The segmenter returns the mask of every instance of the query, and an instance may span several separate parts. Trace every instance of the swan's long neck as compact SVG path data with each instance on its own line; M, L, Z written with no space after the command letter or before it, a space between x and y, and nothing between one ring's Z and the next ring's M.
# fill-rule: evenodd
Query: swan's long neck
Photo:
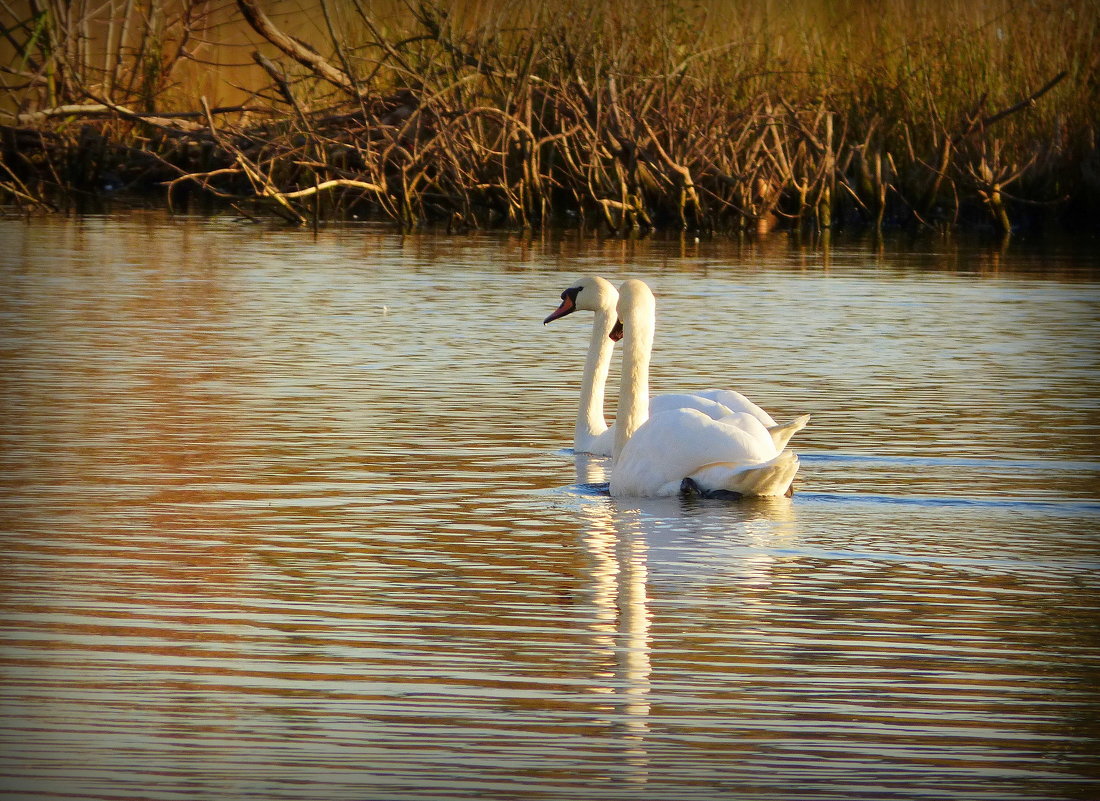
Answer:
M605 388L614 346L609 336L616 320L616 314L613 308L598 310L594 319L589 347L582 377L580 405L576 423L574 444L576 448L580 448L585 440L598 435L608 428L604 412Z
M623 319L624 326L623 349L623 365L616 419L616 429L613 455L617 458L625 444L637 429L649 418L649 368L655 324L655 312L652 297L647 291L648 301L631 305Z

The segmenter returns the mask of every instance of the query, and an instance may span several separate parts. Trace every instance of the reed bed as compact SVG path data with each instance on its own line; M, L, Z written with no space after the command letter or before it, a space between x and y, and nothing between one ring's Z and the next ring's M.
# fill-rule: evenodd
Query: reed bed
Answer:
M276 215L299 225L337 218L385 218L407 226L441 222L453 228L542 227L565 222L622 231L672 228L711 232L811 226L987 227L1004 232L1052 221L1093 227L1100 198L1100 8L1093 1L978 3L943 0L915 7L903 2L663 2L656 0L566 2L395 0L386 8L361 0L318 0L307 15L283 12L269 0L236 0L222 7L205 0L30 0L29 9L5 25L8 118L0 130L0 195L20 209L57 209L117 194L162 197L173 209L204 202L228 203L250 217Z

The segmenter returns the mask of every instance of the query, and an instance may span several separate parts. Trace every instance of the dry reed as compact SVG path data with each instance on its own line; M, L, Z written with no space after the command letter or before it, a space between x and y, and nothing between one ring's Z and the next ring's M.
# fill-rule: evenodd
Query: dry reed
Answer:
M575 219L617 231L658 228L722 231L786 226L905 225L947 228L970 223L1003 231L1051 219L1092 225L1100 196L1100 82L1100 9L1091 1L971 4L942 0L913 15L911 3L838 0L829 3L665 2L654 0L549 4L522 0L452 3L398 0L384 13L364 0L321 0L304 29L299 15L275 14L268 0L240 0L221 8L204 0L30 0L29 11L5 25L9 124L0 128L0 193L20 208L54 208L111 191L165 191L173 207L197 199L223 199L251 216L269 212L299 225L327 217L380 216L410 226L437 220L454 227L536 227ZM211 58L246 77L235 89L215 83L218 71L200 68ZM246 22L253 44L225 33L232 21Z

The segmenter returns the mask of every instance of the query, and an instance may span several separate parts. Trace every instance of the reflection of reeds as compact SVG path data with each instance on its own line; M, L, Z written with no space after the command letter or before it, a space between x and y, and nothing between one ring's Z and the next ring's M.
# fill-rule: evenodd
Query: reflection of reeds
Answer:
M108 173L121 186L169 186L172 203L194 193L221 196L301 222L319 216L379 214L407 225L438 219L459 226L541 226L566 213L615 230L656 227L725 230L785 224L914 223L940 227L981 218L1002 229L1047 210L1067 218L1100 200L1100 155L1097 141L1100 10L1088 0L1053 5L941 1L912 16L908 4L841 0L826 4L793 1L780 10L753 3L586 2L395 0L391 14L361 0L319 0L309 45L289 34L267 0L236 0L236 23L247 22L255 41L249 87L231 104L210 108L210 77L186 82L196 54L225 32L204 0L69 0L32 0L32 13L9 31L16 125L4 129L2 186L16 202L52 202L74 191L99 192Z

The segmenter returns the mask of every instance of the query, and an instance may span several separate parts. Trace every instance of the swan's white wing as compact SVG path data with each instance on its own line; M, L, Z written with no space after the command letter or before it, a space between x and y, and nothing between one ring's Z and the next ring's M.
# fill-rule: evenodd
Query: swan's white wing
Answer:
M703 412L717 421L730 414L739 412L749 414L759 420L764 427L769 429L778 427L776 422L767 412L740 393L726 389L708 389L690 393L666 393L652 397L650 401L650 410L651 414L678 408L693 408ZM794 429L796 431L805 425L803 424ZM790 438L789 433L783 441Z
M650 398L650 416L667 411L686 408L696 409L712 419L750 429L755 436L760 434L760 427L764 427L778 450L783 450L790 438L808 423L810 415L803 415L787 423L769 427L758 415L748 411L735 411L716 401L688 393L667 393ZM613 425L597 434L578 431L574 448L575 452L609 457L613 452L615 432ZM728 390L715 390L715 392L732 392ZM772 419L765 414L766 419Z
M666 411L682 408L690 408L697 409L713 419L719 419L739 410L729 408L717 401L692 393L666 393L651 397L649 407L651 416Z
M810 415L802 415L782 424L777 424L767 412L740 393L726 389L706 389L696 393L672 394L658 396L651 401L651 409L655 408L655 402L660 399L660 410L675 408L696 408L706 413L714 419L720 420L728 414L740 412L751 415L769 430L770 435L778 450L783 450L793 435L805 427L810 419Z
M740 393L733 390L712 388L697 391L692 394L720 404L734 412L746 412L759 419L764 426L770 428L776 426L776 422L767 412Z
M726 489L741 492L736 486L725 487L712 484L711 473L730 477L750 469L764 466L776 458L778 453L766 428L749 413L736 413L716 422L699 410L682 408L662 412L653 416L637 430L624 447L612 471L611 494L618 496L652 496L677 494L682 478L700 476L707 482L699 484L706 489Z

